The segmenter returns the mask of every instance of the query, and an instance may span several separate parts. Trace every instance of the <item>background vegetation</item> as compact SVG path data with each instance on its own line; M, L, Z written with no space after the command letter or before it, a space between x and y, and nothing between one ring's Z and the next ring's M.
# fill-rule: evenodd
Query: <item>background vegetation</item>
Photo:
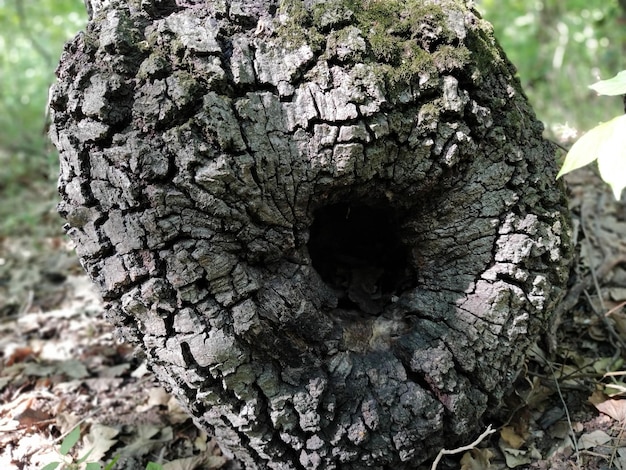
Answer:
M83 0L0 0L0 201L0 237L31 236L37 238L61 234L61 220L55 215L57 157L47 140L45 111L48 89L54 78L54 73L64 42L84 27L86 20ZM486 19L493 23L495 33L512 62L517 66L520 79L540 119L544 121L549 135L567 145L571 144L574 131L583 131L620 113L623 107L621 99L596 96L587 86L599 79L606 79L625 68L622 58L626 49L626 8L617 0L480 0L476 3Z
M510 59L517 67L522 84L538 116L545 124L549 135L570 144L572 139L567 127L579 132L584 131L623 112L622 99L601 97L587 87L600 79L608 79L626 67L623 60L626 50L626 0L478 0L478 6L485 19L492 23L497 38Z
M61 220L54 214L58 160L46 136L47 129L45 112L49 88L54 78L54 72L65 42L83 28L86 22L85 6L82 0L0 0L0 237L30 235L38 237L60 233Z

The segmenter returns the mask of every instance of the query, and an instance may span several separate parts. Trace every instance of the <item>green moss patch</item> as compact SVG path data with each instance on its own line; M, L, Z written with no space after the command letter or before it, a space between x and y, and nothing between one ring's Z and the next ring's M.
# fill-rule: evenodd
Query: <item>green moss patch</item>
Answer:
M286 19L277 30L279 38L286 44L297 47L307 42L314 50L322 50L329 33L351 26L358 27L367 43L370 62L380 65L380 70L389 83L410 82L422 75L431 75L440 71L448 71L462 68L469 60L470 52L458 42L457 34L448 27L448 17L442 6L435 4L426 4L421 0L333 0L316 4L308 10L302 0L283 0L280 9Z

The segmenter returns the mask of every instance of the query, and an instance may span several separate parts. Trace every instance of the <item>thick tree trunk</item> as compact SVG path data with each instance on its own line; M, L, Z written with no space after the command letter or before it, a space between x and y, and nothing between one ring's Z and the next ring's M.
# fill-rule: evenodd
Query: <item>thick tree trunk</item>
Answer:
M492 37L489 25L460 0L304 0L214 0L98 1L86 31L66 46L52 100L52 137L61 154L60 208L83 265L102 290L110 318L127 338L144 348L157 376L176 394L199 425L210 431L246 469L414 468L442 447L468 439L495 408L521 368L526 351L546 325L566 281L570 252L566 204L556 182L554 157L508 63Z

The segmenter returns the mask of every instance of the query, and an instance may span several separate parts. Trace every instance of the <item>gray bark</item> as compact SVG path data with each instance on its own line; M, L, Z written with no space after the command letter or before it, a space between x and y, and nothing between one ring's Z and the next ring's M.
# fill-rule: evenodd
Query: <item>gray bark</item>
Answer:
M443 447L466 441L494 411L520 371L527 349L544 329L566 283L571 250L566 205L555 177L554 149L541 138L542 131L487 23L462 1L298 1L112 0L92 2L92 21L64 50L52 99L52 138L61 156L60 210L84 267L102 291L109 316L125 338L142 346L158 378L182 401L198 424L216 436L224 450L247 469L415 468Z

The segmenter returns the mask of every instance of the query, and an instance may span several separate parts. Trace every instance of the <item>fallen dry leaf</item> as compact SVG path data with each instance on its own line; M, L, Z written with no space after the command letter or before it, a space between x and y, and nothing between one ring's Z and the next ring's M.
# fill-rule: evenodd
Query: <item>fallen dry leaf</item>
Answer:
M601 430L596 430L589 433L586 433L581 436L578 441L578 447L581 449L591 449L597 446L603 445L611 441L613 439L607 433Z
M616 331L623 337L626 336L626 313L619 311L611 313L610 317L614 322Z
M626 400L614 399L609 399L605 401L600 403L594 403L594 406L602 413L607 415L620 423L626 421Z
M520 466L529 464L531 462L530 453L526 451L510 448L499 447L505 455L506 464L508 468L515 468Z
M525 443L525 439L517 434L512 426L506 426L501 429L500 434L501 439L506 443L506 446L515 449L519 449Z
M490 461L494 457L494 453L487 448L482 449L474 448L464 454L460 462L461 464L461 470L488 470L492 468Z
M132 441L127 444L122 451L123 456L140 456L145 455L152 451L154 448L161 447L163 443L170 441L173 437L173 432L172 428L168 426L164 427L160 427L155 425L147 424L138 426L136 435L132 437Z
M127 372L130 368L130 364L126 363L122 363L124 364L120 364L113 366L103 368L98 371L98 375L102 378L116 378L121 376Z
M554 390L548 386L544 385L539 377L534 377L532 381L532 386L525 398L526 403L528 407L533 408L539 408L548 398L554 394Z
M26 361L29 358L34 357L35 353L32 347L16 347L9 355L8 353L5 363L6 366L11 366L17 363Z
M14 420L18 421L21 426L29 426L45 425L52 418L50 414L46 412L39 410L28 407L13 417Z
M162 406L160 405L166 406L169 401L171 397L163 387L152 387L148 392L148 398L147 405L150 406Z
M106 454L117 442L117 440L113 438L119 434L119 430L115 428L95 423L90 427L90 431L83 439L81 450L79 451L78 455L86 455L89 451L89 459L92 461L101 461Z
M189 415L184 409L179 402L175 397L171 396L167 403L168 415L169 421L174 424L183 423L190 419Z
M565 421L558 421L548 428L547 433L549 437L556 440L560 440L564 439L568 437L571 431L569 424Z
M588 398L589 403L593 404L594 406L599 403L606 401L608 397L601 391L599 390L595 390Z

